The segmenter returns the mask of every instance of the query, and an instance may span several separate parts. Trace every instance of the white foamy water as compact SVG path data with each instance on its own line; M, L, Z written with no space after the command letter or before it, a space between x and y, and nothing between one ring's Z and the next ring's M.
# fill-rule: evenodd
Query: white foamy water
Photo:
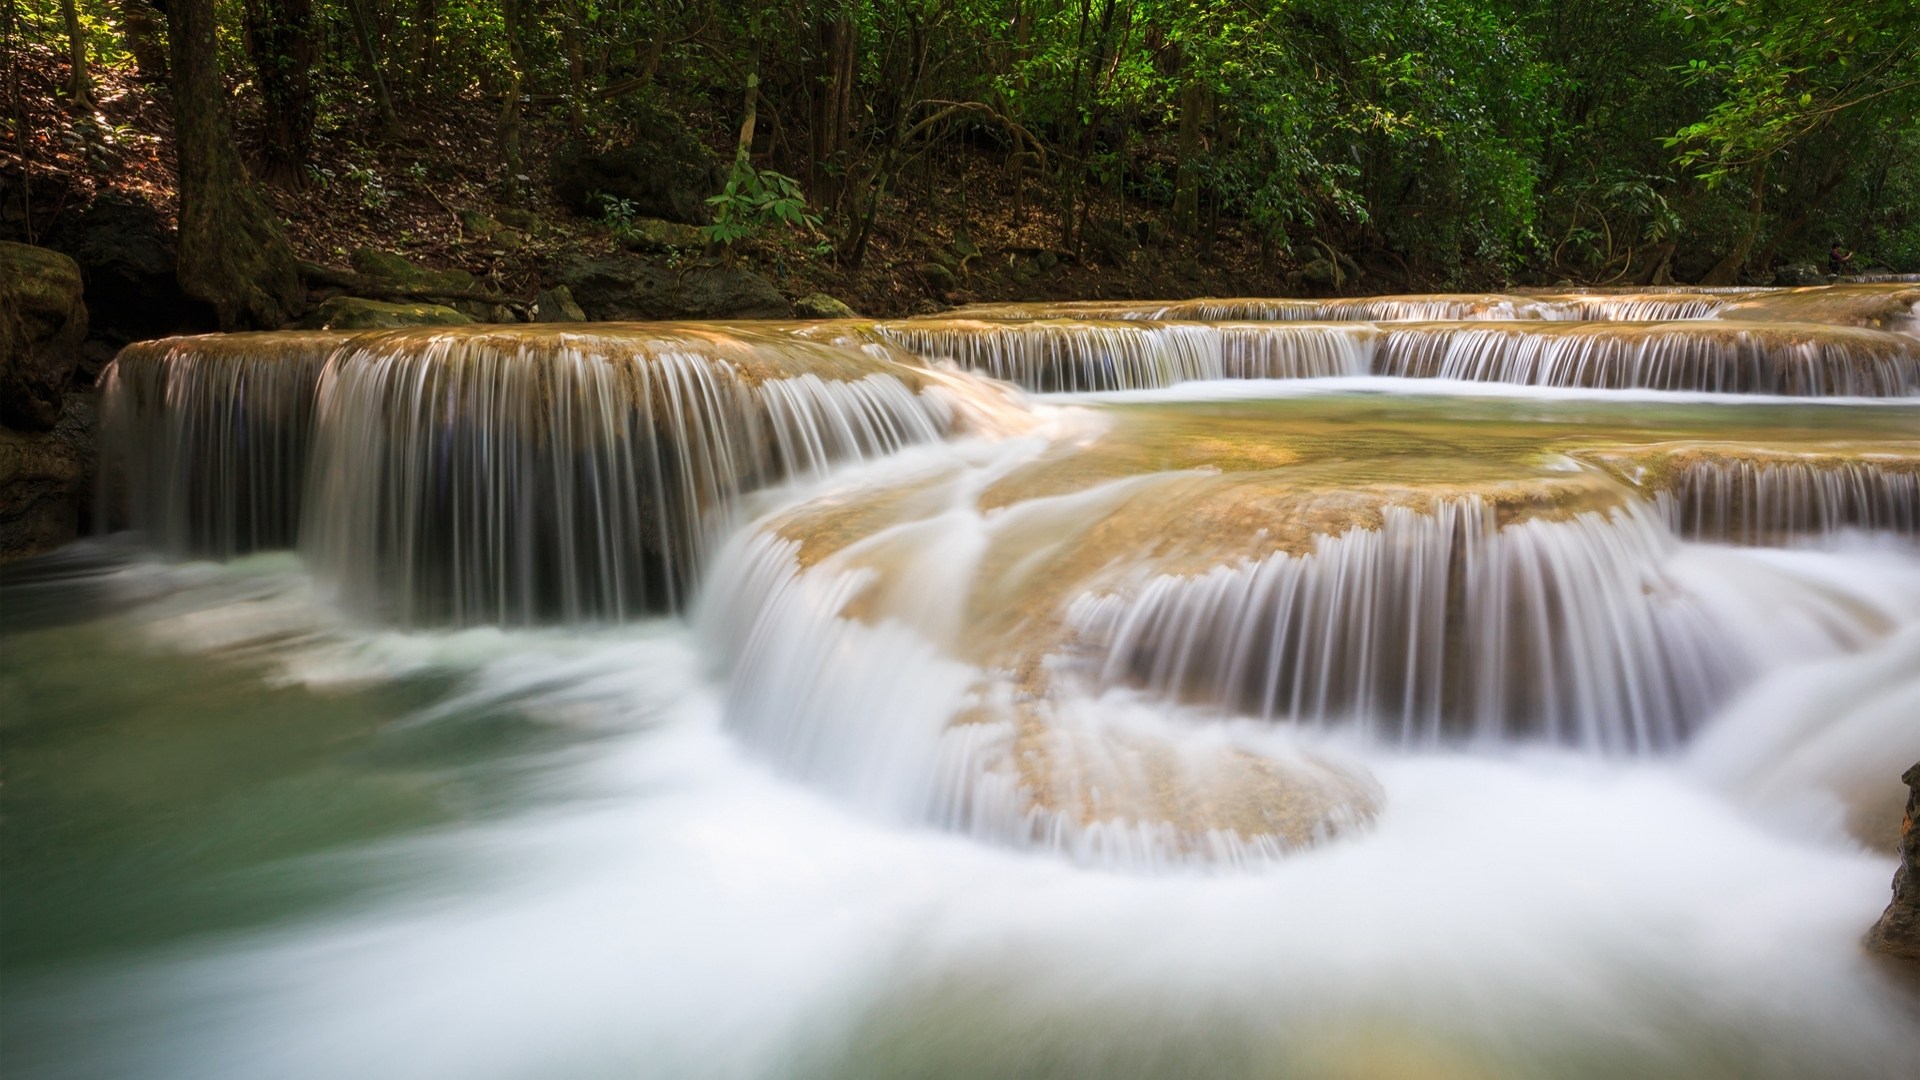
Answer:
M392 1077L396 1078L989 1076L1898 1077L1920 1049L1915 1013L1856 944L1884 901L1893 863L1837 828L1834 807L1856 777L1884 786L1887 742L1912 713L1913 631L1864 653L1785 669L1716 718L1696 750L1679 758L1609 761L1523 743L1458 752L1413 751L1352 739L1328 747L1371 771L1388 796L1374 827L1329 846L1236 871L1110 872L874 813L844 776L793 778L724 718L729 704L700 640L679 620L600 630L398 632L361 627L326 607L296 559L281 555L230 566L124 572L152 646L247 661L272 682L326 692L434 672L453 681L434 702L390 721L391 730L429 729L503 707L568 737L530 762L521 798L482 818L282 863L274 875L380 882L352 900L278 921L8 980L9 1077ZM1894 550L1769 555L1806 587L1912 573L1910 555ZM866 658L922 697L942 666L907 649ZM1243 746L1284 752L1296 738L1252 723L1225 726ZM1815 704L1849 686L1838 727L1820 734ZM865 721L882 736L890 716L881 709Z

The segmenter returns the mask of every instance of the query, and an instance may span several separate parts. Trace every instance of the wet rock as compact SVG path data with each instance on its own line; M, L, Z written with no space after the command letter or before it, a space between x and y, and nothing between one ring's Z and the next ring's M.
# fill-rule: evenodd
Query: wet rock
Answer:
M616 257L577 259L561 268L561 281L587 316L596 320L647 320L757 318L786 318L792 313L787 301L767 279L744 268L700 265L671 270L638 258Z
M574 300L569 289L562 284L540 292L536 297L532 321L539 323L581 322L588 321L585 313Z
M1871 950L1902 959L1920 960L1920 826L1920 766L1919 762L1902 774L1902 779L1910 788L1905 816L1901 828L1900 863L1893 880L1893 900L1868 935L1866 943Z
M94 402L91 394L71 393L66 395L57 423L50 431L30 433L0 427L0 559L18 558L42 552L77 539L90 500L94 467Z
M305 329L357 330L439 325L465 325L477 320L451 307L427 303L396 303L341 296L330 299L308 315L300 324Z
M705 247L706 239L698 227L655 218L636 218L621 229L619 237L621 244L630 250L645 252L667 252L683 250L697 250Z
M137 198L103 193L77 215L60 218L45 245L68 256L79 265L90 310L90 331L116 348L129 342L211 327L211 315L185 296L176 280L177 242L175 233L157 208Z
M384 284L459 292L473 290L476 284L473 274L458 269L435 271L420 268L401 256L369 247L362 247L353 253L351 261L356 272L369 279Z
M806 319L825 319L858 318L857 313L845 303L826 293L812 293L795 300L793 304L794 315Z
M677 117L662 110L650 110L636 122L637 136L629 145L596 152L577 145L562 149L552 164L556 196L575 211L593 216L603 213L605 199L621 200L630 214L694 225L706 224L712 217L705 200L720 189L725 177L719 160Z
M936 261L929 261L918 265L915 269L930 292L937 296L944 296L957 286L957 278L952 270Z
M1808 286L1824 284L1827 278L1817 266L1811 263L1794 263L1782 267L1775 271L1774 284L1778 286Z
M83 303L81 271L73 259L49 249L14 243L0 243L0 423L24 431L43 431L54 427L61 415L62 397L80 360L80 347L87 330L87 309Z

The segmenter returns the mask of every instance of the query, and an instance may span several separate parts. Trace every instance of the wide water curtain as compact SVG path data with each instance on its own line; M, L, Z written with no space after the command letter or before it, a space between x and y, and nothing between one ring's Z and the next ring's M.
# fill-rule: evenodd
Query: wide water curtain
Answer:
M110 446L135 525L178 554L221 557L299 542L313 568L355 609L414 625L621 619L683 607L713 534L743 491L942 436L954 422L954 406L909 363L786 335L704 328L629 328L575 332L498 329L405 330L345 335L240 335L160 343L128 350L107 376Z

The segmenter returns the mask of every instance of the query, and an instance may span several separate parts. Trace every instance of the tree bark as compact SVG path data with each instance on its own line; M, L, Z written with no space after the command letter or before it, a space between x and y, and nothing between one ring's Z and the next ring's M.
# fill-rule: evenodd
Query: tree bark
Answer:
M843 183L848 134L851 123L857 37L851 18L843 10L831 17L822 17L816 22L817 65L809 129L809 192L815 205L831 212L838 204Z
M158 37L162 15L146 0L119 0L118 5L121 15L120 25L129 51L134 57L138 77L143 81L162 82L168 78L167 50Z
M293 253L279 222L251 183L234 143L218 62L213 0L172 0L170 7L170 45L179 181L178 278L185 295L209 304L223 329L274 328L299 313L304 296Z
M374 92L384 134L393 132L399 125L373 38L371 27L365 11L364 0L346 0L363 61L368 69L368 80Z
M289 189L303 187L312 151L315 107L310 74L318 54L311 0L246 0L245 15L248 44L263 102L265 124L262 179Z
M504 189L507 201L518 204L524 196L522 177L525 173L521 150L520 120L526 64L524 44L522 37L526 0L502 0L503 19L512 70L503 98L498 124L498 137L505 170Z
M62 0L61 6L68 37L68 53L70 69L67 86L68 108L76 113L91 110L91 83L87 70L86 46L85 35L78 16L76 0Z

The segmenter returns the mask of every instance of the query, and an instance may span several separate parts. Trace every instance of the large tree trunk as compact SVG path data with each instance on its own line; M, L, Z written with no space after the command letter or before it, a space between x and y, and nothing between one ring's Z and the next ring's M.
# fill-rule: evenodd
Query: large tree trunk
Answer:
M1201 178L1200 163L1203 150L1204 128L1210 119L1211 97L1207 84L1196 74L1190 73L1180 91L1177 151L1179 162L1176 174L1173 213L1174 226L1184 233L1191 233L1196 229L1199 218Z
M310 75L317 51L311 0L246 0L245 13L248 43L264 105L265 131L262 178L271 183L290 188L303 187L312 150L315 107Z
M304 298L295 258L281 226L250 181L234 143L219 72L213 0L172 0L170 7L170 43L180 196L177 276L186 295L211 305L223 329L276 327L298 312Z
M854 85L857 36L852 20L843 10L829 17L823 15L816 23L818 69L813 92L810 121L809 188L814 205L830 213L839 202L846 165L845 155L852 118L852 94Z

